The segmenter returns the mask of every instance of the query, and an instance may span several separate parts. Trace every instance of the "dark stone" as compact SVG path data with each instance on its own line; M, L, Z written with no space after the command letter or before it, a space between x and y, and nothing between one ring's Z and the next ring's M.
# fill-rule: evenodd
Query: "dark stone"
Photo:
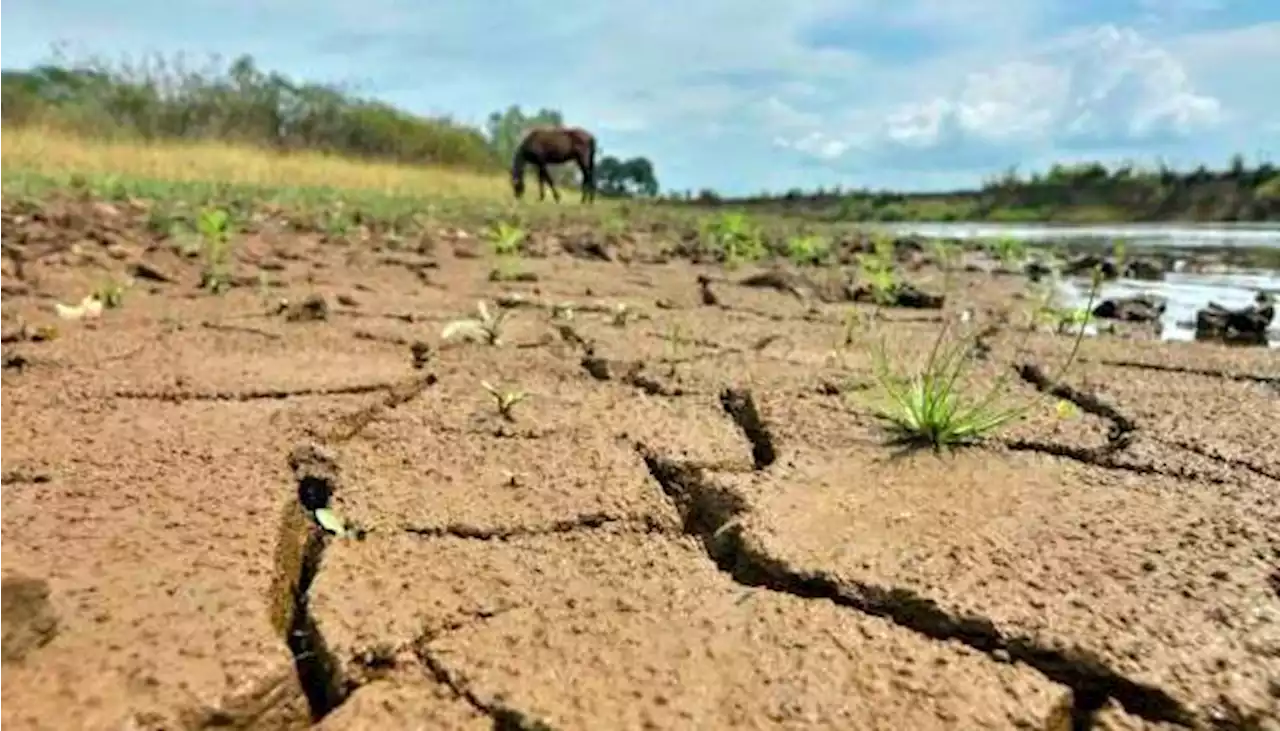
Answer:
M1165 299L1152 295L1145 294L1132 297L1109 299L1103 301L1096 306L1091 314L1097 318L1118 320L1130 322L1149 322L1158 320L1165 310L1166 304Z
M1254 304L1235 310L1228 309L1210 301L1206 308L1196 312L1195 329L1195 338L1199 340L1220 341L1229 344L1267 346L1267 331L1274 317L1275 309L1271 297L1265 293L1259 293Z
M2 640L0 640L0 653L4 663L22 661L27 655L52 641L58 632L58 619L49 601L50 590L47 581L17 574L3 577L0 587L3 618Z

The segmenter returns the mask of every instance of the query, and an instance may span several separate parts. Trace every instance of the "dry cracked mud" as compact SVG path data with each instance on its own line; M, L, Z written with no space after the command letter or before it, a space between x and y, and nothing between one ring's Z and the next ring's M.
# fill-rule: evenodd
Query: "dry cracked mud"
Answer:
M277 256L269 297L247 284L218 297L198 293L196 271L161 246L119 244L109 257L52 249L5 270L3 406L4 724L13 729L720 729L1280 729L1280 369L1269 351L1105 337L1082 345L1081 360L1056 389L1051 378L1070 343L1009 328L992 336L974 378L1005 378L1014 397L1073 400L1081 413L1064 422L1047 405L989 445L943 457L886 449L872 419L869 357L859 343L844 347L844 306L735 283L745 275L686 263L595 262L556 252L522 262L536 283L490 282L491 262L424 245L412 256L377 240L359 244L267 231L246 248ZM96 321L56 322L50 302L79 299L109 268L163 267L170 281L146 281ZM441 343L442 324L473 312L477 298L511 305L502 346ZM955 296L981 313L1015 302L1016 278L965 274ZM908 353L929 347L939 312L890 310L879 324ZM481 382L527 394L505 417ZM317 526L320 507L347 522L341 537ZM327 307L277 309L277 297L295 304L319 293ZM703 304L697 276L707 274L716 304ZM611 307L622 301L636 314L619 325ZM57 338L28 337L41 324L57 324ZM553 306L570 300L574 316L553 318Z

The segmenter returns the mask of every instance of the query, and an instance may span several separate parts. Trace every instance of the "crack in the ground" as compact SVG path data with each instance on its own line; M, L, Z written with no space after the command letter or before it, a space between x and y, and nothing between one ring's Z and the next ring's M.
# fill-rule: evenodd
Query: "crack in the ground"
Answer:
M1083 411L1108 420L1112 425L1108 434L1108 445L1105 451L1114 452L1127 448L1139 427L1135 420L1119 411L1114 405L1105 402L1095 395L1081 391L1063 383L1055 383L1038 365L1031 363L1024 363L1015 367L1021 378L1032 385L1038 390L1074 404Z
M1178 439L1170 439L1162 437L1155 437L1156 441L1170 447L1190 452L1209 460L1229 467L1242 469L1272 480L1280 481L1280 473L1241 458L1224 456L1213 451L1208 447Z
M204 328L211 330L239 334L250 334L273 340L279 340L283 339L283 335L273 332L248 326L232 325L217 322L207 321L203 321L198 324Z
M43 484L51 481L53 477L49 473L21 468L4 471L0 478L0 484L10 485L15 484Z
M708 481L702 468L663 457L643 443L634 445L657 483L680 515L686 533L700 540L710 558L722 571L744 586L759 587L806 599L824 599L844 607L889 620L899 626L939 641L957 641L989 655L1000 653L1025 664L1073 691L1073 728L1088 728L1093 714L1108 698L1114 698L1129 712L1149 720L1192 726L1195 716L1165 691L1124 677L1091 652L1077 647L1062 649L1046 646L1029 637L1002 633L988 617L959 616L942 609L935 601L903 587L887 587L849 580L838 581L824 574L792 570L750 541L742 524L751 511L744 497Z
M135 400L149 400L179 403L189 401L230 401L241 402L261 400L282 400L291 398L344 395L359 395L387 390L395 385L387 382L332 387L281 389L255 389L228 391L151 391L124 389L113 392L111 396L115 398Z
M1035 364L1025 363L1016 367L1020 377L1041 391L1071 402L1082 410L1111 422L1106 443L1096 447L1083 447L1033 440L1004 440L1004 446L1015 451L1029 451L1072 460L1101 468L1219 484L1227 482L1225 478L1186 468L1166 469L1156 465L1130 464L1116 461L1115 456L1131 445L1139 429L1136 420L1124 414L1116 407L1089 393L1083 392L1065 384L1055 383ZM1206 448L1179 440L1150 435L1153 440L1171 448L1184 450L1229 467L1243 469L1274 480L1280 480L1280 475L1248 461L1216 454Z
M574 517L533 525L522 524L502 526L477 526L464 523L452 523L441 526L406 526L403 531L421 537L445 537L471 540L492 541L503 541L517 538L553 535L618 527L647 534L670 533L670 526L664 525L659 517L650 515L619 516L602 513L585 513Z
M337 459L322 443L310 442L297 445L289 452L288 463L294 477L295 489L283 506L275 552L275 568L268 598L272 625L284 640L293 657L298 684L306 698L312 722L318 722L343 703L355 687L345 676L337 658L333 655L309 610L309 591L318 573L330 536L314 520L315 511L328 507L339 483ZM433 374L379 387L388 393L382 400L338 420L339 427L332 430L325 442L336 443L352 438L385 411L407 403L438 380Z
M459 674L451 670L448 666L429 646L431 638L424 638L414 644L414 651L418 660L430 674L434 680L448 688L455 696L464 701L477 711L491 718L493 731L553 731L553 727L541 720L534 717L499 700L486 700L480 697Z
M734 421L751 445L754 470L762 470L772 465L777 459L777 451L773 434L765 423L758 410L752 393L745 389L725 388L720 395L720 401L723 409Z
M329 536L310 519L315 510L328 507L333 494L337 490L338 470L335 457L317 444L300 444L290 452L288 462L295 479L295 493L284 506L276 551L276 571L271 590L272 624L282 636L292 655L299 685L306 697L312 722L318 722L343 703L352 689L344 680L337 660L330 651L309 610L308 602L310 588L319 571Z
M386 396L380 401L340 418L324 437L326 442L341 443L353 439L385 412L399 407L415 399L427 388L437 383L439 378L434 374L427 374L423 376L416 376L400 383L384 384L382 388L387 392Z
M1267 385L1280 386L1280 376L1266 376L1257 374L1232 372L1221 369L1206 369L1182 366L1147 363L1135 361L1106 359L1084 360L1105 366L1139 369L1169 373L1188 374L1234 381L1257 383Z

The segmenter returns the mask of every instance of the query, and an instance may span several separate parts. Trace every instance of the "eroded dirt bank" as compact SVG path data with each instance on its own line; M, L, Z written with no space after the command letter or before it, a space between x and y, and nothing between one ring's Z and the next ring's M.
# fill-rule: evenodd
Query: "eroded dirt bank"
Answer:
M73 250L49 245L4 268L4 723L13 729L358 728L1280 729L1280 369L1266 350L1108 338L1088 343L1058 396L1078 403L1079 416L1062 421L1046 407L981 451L891 458L872 425L865 348L843 346L846 306L795 292L737 285L748 274L672 261L602 261L570 235L519 266L537 281L496 283L475 239L352 242L284 232L256 234L239 249L233 288L219 297L200 292L196 267L126 228ZM1002 329L983 342L978 378L1010 374L1013 395L1031 398L1068 349L1064 339ZM441 344L443 323L473 313L478 298L510 306L500 346ZM98 320L60 323L49 311L129 269L139 281ZM953 292L981 316L1016 300L1017 278L965 274ZM907 348L927 348L937 327L937 310L893 310L880 325ZM504 419L484 385L527 394ZM335 537L315 525L315 510L330 508L351 530ZM276 307L321 294L325 307ZM926 268L911 275L935 290L941 278ZM32 337L55 323L57 338Z

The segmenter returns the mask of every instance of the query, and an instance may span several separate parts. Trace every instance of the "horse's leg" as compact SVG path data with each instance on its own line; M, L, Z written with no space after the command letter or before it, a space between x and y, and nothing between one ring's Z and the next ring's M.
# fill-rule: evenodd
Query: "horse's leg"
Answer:
M581 202L585 203L590 200L594 200L594 188L595 184L594 179L594 166L589 159L582 155L578 155L575 159L580 170L582 181L582 189Z
M546 165L544 164L539 167L540 183L544 183L550 187L555 201L558 203L560 202L560 196L552 178Z

